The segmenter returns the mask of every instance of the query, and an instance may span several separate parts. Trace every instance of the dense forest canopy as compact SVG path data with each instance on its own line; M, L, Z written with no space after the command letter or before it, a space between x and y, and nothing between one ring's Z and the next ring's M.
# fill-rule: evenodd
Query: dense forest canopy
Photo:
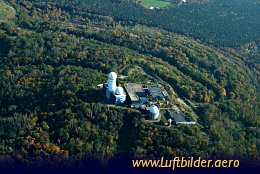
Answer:
M7 164L17 164L36 165L57 163L63 165L69 162L76 165L87 164L92 161L105 165L114 158L155 158L163 156L168 157L175 155L192 156L201 156L207 158L236 158L256 161L259 154L259 47L259 20L259 2L254 0L236 1L193 1L184 5L168 7L166 9L152 10L144 8L140 2L130 1L83 0L78 1L6 0L0 2L0 43L0 161ZM175 95L198 106L194 111L198 117L198 125L165 127L163 120L156 124L147 121L140 111L126 107L111 106L103 102L105 95L95 86L106 81L109 71L128 76L130 81L141 82L153 79L172 89ZM221 47L212 46L181 34L186 34ZM238 47L244 48L238 51L228 47ZM10 16L5 15L7 11L12 12Z
M156 9L152 10L144 8L140 3L134 3L131 1L113 1L101 0L97 1L89 0L77 0L66 4L68 8L73 4L80 4L80 9L88 12L113 16L117 20L123 20L136 22L156 26L162 27L167 30L191 36L216 46L239 48L244 44L254 41L260 38L260 30L259 32L260 23L258 19L260 18L260 3L256 0L233 0L229 1L223 0L195 1L187 1L187 3L180 5L175 5L162 9ZM60 0L62 3L67 1Z

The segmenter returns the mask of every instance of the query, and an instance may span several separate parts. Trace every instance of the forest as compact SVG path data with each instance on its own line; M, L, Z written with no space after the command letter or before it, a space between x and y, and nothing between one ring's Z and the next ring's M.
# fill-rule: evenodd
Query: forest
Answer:
M193 8L208 11L219 6L212 6L213 1L206 3L190 3L182 7L169 7L160 11L150 11L134 1L74 1L6 0L1 2L5 7L0 14L9 11L16 15L0 18L0 163L7 165L21 164L26 166L57 165L65 166L97 163L105 167L111 160L121 158L152 158L178 156L199 156L211 159L226 158L239 159L256 163L259 155L259 39L259 32L256 28L259 23L256 16L251 16L244 11L234 16L239 18L246 14L251 21L250 26L244 24L245 20L229 21L234 19L222 18L221 22L213 26L209 24L224 13L216 9L221 15L197 16L198 11L195 10L192 16L177 17L181 11L189 11ZM128 76L137 82L145 81L152 77L157 81L169 85L179 97L189 100L199 106L195 111L198 116L198 126L187 125L166 127L162 123L156 124L146 121L140 111L131 108L111 106L103 103L105 95L95 85L106 82L109 71ZM227 9L234 8L233 14L240 8L223 1L221 6ZM259 3L247 0L247 8L257 9ZM199 19L202 25L199 30L194 28ZM175 17L174 22L169 22L169 15ZM240 26L239 31L233 31L236 25ZM190 22L179 22L188 17ZM204 32L213 29L211 34ZM200 36L199 41L195 36ZM212 45L207 43L212 41Z
M58 0L59 4L66 4L66 8L68 9L76 5L82 11L86 11L92 13L113 16L116 21L126 21L134 23L139 23L156 27L160 27L169 31L175 32L198 39L210 45L213 45L219 47L229 47L239 49L243 45L259 39L260 34L259 27L260 3L256 0L233 0L229 1L221 0L211 0L207 1L203 0L191 1L187 1L187 3L180 5L176 5L176 3L166 8L150 10L149 8L144 8L141 1L136 1L122 0L118 1L112 0L101 0L97 1L89 0L76 0L68 3L63 0Z

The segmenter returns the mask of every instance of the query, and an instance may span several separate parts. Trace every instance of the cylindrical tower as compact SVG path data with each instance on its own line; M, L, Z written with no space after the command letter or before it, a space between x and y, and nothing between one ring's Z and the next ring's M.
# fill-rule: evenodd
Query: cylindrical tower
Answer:
M117 74L114 72L110 72L108 76L108 78L109 78L107 83L108 85L108 91L111 92L115 92L116 88L116 84Z
M124 89L121 87L117 87L115 91L115 94L118 95L124 95Z
M149 115L150 119L154 119L152 120L157 119L158 119L159 115L159 110L157 106L153 105L152 105L149 110Z
M116 103L117 104L119 105L125 103L126 99L126 95L123 88L121 87L117 87L115 91Z

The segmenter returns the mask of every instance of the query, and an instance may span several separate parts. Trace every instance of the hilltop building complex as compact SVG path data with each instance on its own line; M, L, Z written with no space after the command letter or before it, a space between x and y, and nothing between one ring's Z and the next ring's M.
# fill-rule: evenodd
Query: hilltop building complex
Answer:
M117 85L117 74L114 72L109 72L107 83L103 84L99 84L99 86L103 86L103 90L109 103L117 105L121 105L128 104L131 108L140 109L143 113L147 114L148 118L151 120L161 120L161 115L160 110L158 106L166 105L164 104L169 102L169 97L167 91L159 84L153 84L145 85L141 83L127 83L123 84L123 87ZM184 113L178 110L174 110L170 108L161 108L164 116L168 117L168 125L171 126L172 121L175 125L182 124L195 124L195 122L187 117ZM166 115L163 113L167 113ZM168 112L163 111L164 110Z

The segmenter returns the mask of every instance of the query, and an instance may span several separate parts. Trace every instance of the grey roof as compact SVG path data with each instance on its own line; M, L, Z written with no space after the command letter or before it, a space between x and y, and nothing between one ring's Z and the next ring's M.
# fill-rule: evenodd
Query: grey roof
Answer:
M148 86L148 90L149 90L152 96L153 97L155 98L158 97L162 98L169 95L167 93L166 91L162 91L158 85L151 85L153 86Z
M126 83L128 84L124 84L124 86L126 90L126 91L128 94L132 102L133 101L139 100L139 95L138 97L137 93L142 93L144 92L142 84L138 83Z
M179 122L186 122L185 115L185 114L181 112L177 113L176 111L172 110L168 110L168 111L170 115L174 120L176 123Z

